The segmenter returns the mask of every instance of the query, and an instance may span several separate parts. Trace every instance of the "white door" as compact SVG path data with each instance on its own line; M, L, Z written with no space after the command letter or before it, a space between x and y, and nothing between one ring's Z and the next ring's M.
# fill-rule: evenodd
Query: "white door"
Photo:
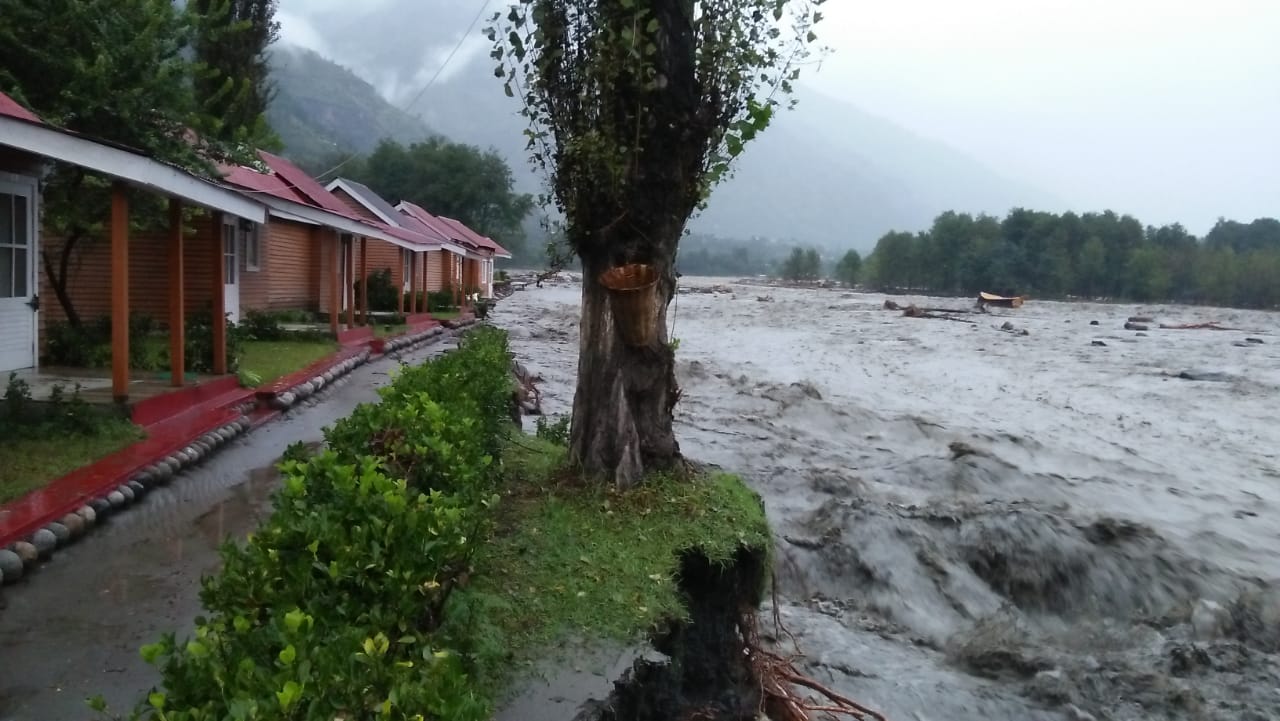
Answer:
M223 226L224 295L224 309L227 316L233 323L239 323L240 317L239 269L239 240L238 221L234 219L228 219Z
M414 270L414 252L408 249L401 249L402 271L402 293L408 293L411 289Z
M37 297L35 211L36 187L34 179L0 173L0 372L32 367L36 364Z

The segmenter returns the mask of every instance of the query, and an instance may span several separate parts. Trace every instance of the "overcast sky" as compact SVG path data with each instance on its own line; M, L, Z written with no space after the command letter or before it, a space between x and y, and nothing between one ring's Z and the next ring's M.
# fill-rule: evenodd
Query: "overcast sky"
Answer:
M1240 219L1280 215L1280 0L827 0L820 36L833 52L807 80L818 89L979 158L1004 175L1047 189L1075 210L1113 208L1152 223L1180 221L1203 233L1219 215ZM279 15L285 40L314 48L365 75L396 101L414 93L436 70L453 43L470 21L484 0L365 0L356 19L348 0L282 0ZM413 44L407 60L365 43L342 42L331 18L375 26L390 40L404 42L434 5L433 42ZM486 61L487 42L469 41L450 65ZM488 0L489 11L505 5L504 0Z

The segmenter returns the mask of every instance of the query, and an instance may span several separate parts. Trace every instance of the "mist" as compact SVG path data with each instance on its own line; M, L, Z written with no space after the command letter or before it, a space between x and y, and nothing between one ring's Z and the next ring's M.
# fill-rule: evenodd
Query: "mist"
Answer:
M1113 209L1152 224L1179 222L1201 235L1221 216L1245 220L1278 212L1280 188L1280 57L1271 44L1280 30L1280 4L1266 0L1185 1L1018 0L915 0L886 4L834 0L827 4L819 38L831 49L820 65L808 68L798 94L803 120L783 119L770 148L748 150L744 164L756 153L775 160L805 138L801 128L826 125L850 152L840 169L823 168L828 183L836 183L862 159L891 174L902 174L893 155L876 152L884 137L843 113L876 119L932 149L944 148L953 172L865 182L849 177L848 190L920 198L911 216L945 210L1001 212L1021 203L1051 211ZM521 127L498 116L515 113L492 77L483 26L502 1L372 0L357 6L335 0L284 0L279 11L283 42L307 46L353 69L399 106L421 95L411 109L442 133L481 125ZM475 135L458 139L499 147L519 166L519 140ZM880 232L913 222L889 213L855 235ZM835 194L829 208L811 202L803 213L838 212ZM945 183L994 189L985 194Z

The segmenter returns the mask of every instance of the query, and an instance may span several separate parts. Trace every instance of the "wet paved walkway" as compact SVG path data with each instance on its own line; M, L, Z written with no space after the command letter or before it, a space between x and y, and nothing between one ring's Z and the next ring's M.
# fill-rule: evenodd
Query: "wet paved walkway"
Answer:
M64 549L23 583L0 590L0 721L73 721L92 717L84 699L101 694L115 713L126 712L158 682L158 674L140 658L139 648L170 631L187 634L199 612L200 578L217 570L217 547L227 538L242 538L269 512L269 496L277 481L274 465L290 443L322 441L322 428L349 414L358 403L376 400L376 388L387 383L399 362L389 356L358 368L316 399L301 405L284 417L233 442L206 463L182 473L170 486L158 487L124 513L114 515L83 542ZM448 336L404 356L404 362L417 363L453 347L453 339Z

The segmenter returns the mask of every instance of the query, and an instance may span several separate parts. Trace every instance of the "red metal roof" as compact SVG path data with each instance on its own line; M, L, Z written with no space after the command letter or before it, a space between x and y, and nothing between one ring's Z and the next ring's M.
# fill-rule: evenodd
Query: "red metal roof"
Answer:
M302 195L310 199L308 204L343 215L350 216L350 211L344 203L301 169L283 157L259 150L259 155L271 170Z
M401 201L401 213L434 230L438 235L469 248L477 247L475 243L455 226L446 222L441 218L433 215L420 206L408 201Z
M4 93L0 91L0 115L3 115L31 122L43 124L43 121L39 117Z
M498 253L509 254L507 251L491 239L478 233L459 221L448 217L440 216L440 220L445 222L458 229L459 232L464 235L474 244L479 248L491 253Z

